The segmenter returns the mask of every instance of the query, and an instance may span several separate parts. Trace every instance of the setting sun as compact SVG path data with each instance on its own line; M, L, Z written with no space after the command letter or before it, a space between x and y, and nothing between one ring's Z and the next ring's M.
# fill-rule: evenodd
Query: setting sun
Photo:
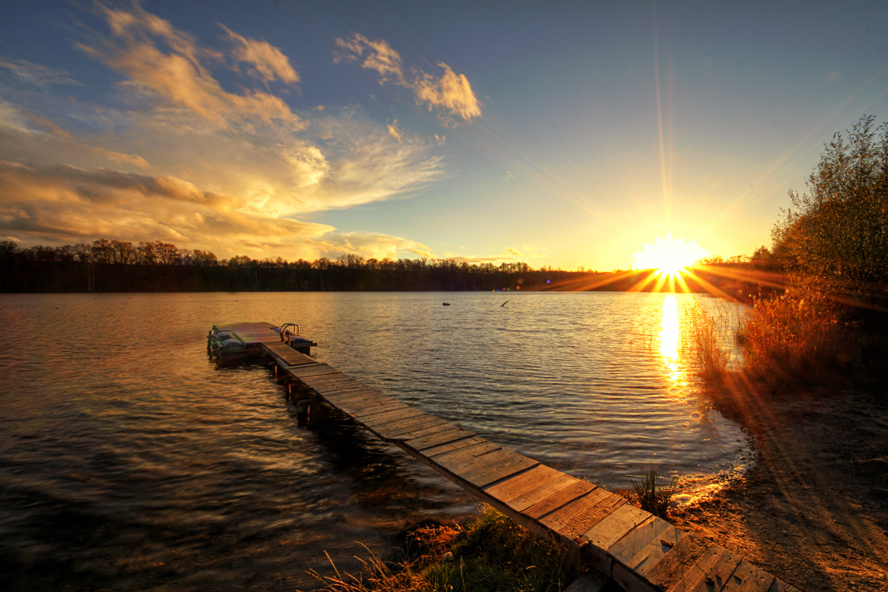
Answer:
M660 273L666 275L676 275L685 267L691 265L698 260L709 255L707 251L696 244L695 240L686 243L683 239L673 239L670 232L665 239L658 237L653 245L645 243L645 248L632 256L637 260L632 269L655 269Z

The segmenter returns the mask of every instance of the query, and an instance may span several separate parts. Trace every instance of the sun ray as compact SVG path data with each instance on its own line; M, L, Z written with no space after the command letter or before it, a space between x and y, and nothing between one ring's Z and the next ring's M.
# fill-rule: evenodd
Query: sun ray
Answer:
M695 240L686 243L684 239L673 239L670 231L665 239L658 237L653 245L645 243L645 248L632 256L637 260L632 269L656 269L661 275L675 277L686 267L698 260L710 254L697 244ZM674 283L670 285L674 288Z

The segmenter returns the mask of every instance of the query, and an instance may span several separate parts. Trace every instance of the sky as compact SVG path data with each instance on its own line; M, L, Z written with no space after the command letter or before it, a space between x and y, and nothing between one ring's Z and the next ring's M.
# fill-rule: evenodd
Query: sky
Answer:
M744 255L770 243L770 228L789 204L788 190L802 191L827 141L868 113L888 122L888 2L534 2L330 1L253 0L105 2L37 0L5 4L0 19L0 238L22 246L74 244L104 238L134 242L158 240L227 257L306 259L354 254L366 258L447 258L474 263L524 262L531 266L605 271L632 267L634 254L670 234L720 256Z

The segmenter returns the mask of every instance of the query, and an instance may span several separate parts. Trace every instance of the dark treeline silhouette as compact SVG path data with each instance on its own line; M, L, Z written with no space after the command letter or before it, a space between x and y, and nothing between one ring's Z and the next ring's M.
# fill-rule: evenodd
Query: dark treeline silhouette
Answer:
M344 255L335 260L323 258L311 262L303 260L290 262L281 258L257 260L241 256L221 260L212 252L176 248L174 244L157 241L134 244L125 241L101 239L89 244L20 248L12 241L0 241L0 292L11 293L71 292L179 292L202 291L481 291L504 290L594 290L625 291L636 289L654 290L658 283L645 280L651 272L602 272L566 271L547 268L533 269L525 263L473 264L451 260L405 259L367 259L354 255ZM705 291L699 284L690 280L690 291ZM706 275L707 280L720 285L726 283L715 276Z

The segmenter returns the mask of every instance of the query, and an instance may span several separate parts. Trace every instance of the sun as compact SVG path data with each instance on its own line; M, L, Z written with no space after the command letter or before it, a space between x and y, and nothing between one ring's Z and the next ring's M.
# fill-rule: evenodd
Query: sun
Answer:
M692 265L696 261L709 255L707 251L698 245L695 240L686 243L684 239L673 239L670 232L665 240L658 237L653 245L644 244L645 248L632 256L637 260L632 269L655 269L663 275L677 275L684 267Z

